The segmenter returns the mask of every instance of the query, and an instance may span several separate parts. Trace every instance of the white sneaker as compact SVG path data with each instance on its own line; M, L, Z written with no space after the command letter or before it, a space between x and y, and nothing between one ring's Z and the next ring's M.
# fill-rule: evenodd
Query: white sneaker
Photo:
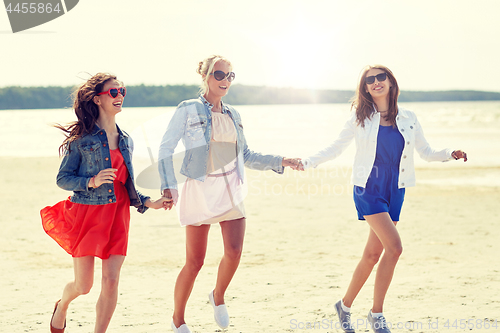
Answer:
M216 322L220 328L225 329L229 326L229 317L225 303L217 306L216 307L213 295L213 291L211 291L208 296L209 296L209 300L214 310L214 318Z
M172 330L176 333L191 333L191 331L188 327L187 324L183 324L179 327L177 328L172 320L171 326Z

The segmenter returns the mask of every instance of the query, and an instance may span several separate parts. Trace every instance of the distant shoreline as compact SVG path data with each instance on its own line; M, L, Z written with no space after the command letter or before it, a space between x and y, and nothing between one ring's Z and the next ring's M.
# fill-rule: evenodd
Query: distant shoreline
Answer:
M355 91L345 90L317 90L240 85L236 84L231 89L231 93L223 99L226 103L237 105L295 104L311 104L348 103ZM17 109L52 109L72 107L71 93L74 87L27 87L12 86L0 88L0 110ZM127 107L148 107L177 106L181 101L196 97L200 88L196 85L173 85L157 86L138 85L134 86L128 86ZM401 102L426 102L449 101L495 101L500 100L500 92L494 92L467 90L451 90L449 91L402 91L399 100Z

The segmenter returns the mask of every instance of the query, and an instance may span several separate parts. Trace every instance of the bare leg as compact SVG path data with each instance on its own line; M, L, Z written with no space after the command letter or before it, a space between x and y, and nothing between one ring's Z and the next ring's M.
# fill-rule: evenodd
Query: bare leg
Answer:
M394 273L395 267L402 252L402 244L400 236L395 226L388 213L382 213L365 217L370 226L378 237L384 248L384 253L378 267L375 281L374 298L372 310L373 313L383 312L383 303Z
M220 222L224 245L224 254L219 266L216 286L214 290L214 299L215 305L224 304L224 297L226 290L234 275L238 267L242 252L246 223L245 218L235 220Z
M210 225L203 225L199 226L186 226L186 263L177 277L174 293L174 306L173 321L176 327L178 327L185 323L184 315L187 302L190 295L197 275L203 265L206 253L208 233L210 229Z
M61 300L53 317L51 325L55 328L63 329L69 304L76 298L81 295L89 293L93 285L94 267L94 256L87 256L85 257L81 257L73 258L74 264L75 281L69 283L65 286Z
M347 291L343 299L344 306L351 307L354 300L370 275L383 250L383 247L375 233L370 229L367 243L364 250L363 255L355 270Z
M401 240L395 226L398 221L392 221L388 213L370 215L365 217L371 228L367 243L362 257L354 273L348 289L343 299L344 304L348 307L350 307L378 261L382 253L385 249L384 255L379 265L375 282L374 304L372 310L374 312L382 312L384 299L393 276L394 269L402 250Z
M102 333L106 331L116 307L118 296L118 287L120 271L126 256L120 255L112 255L107 259L102 261L102 277L101 292L97 303L96 310L97 315L96 318L95 333Z

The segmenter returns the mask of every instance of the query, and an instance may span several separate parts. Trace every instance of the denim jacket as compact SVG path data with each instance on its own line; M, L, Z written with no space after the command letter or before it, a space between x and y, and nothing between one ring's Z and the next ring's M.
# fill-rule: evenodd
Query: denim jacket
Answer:
M364 127L357 125L355 111L345 124L343 129L336 140L328 147L307 159L303 160L304 168L315 167L322 163L335 158L339 156L352 141L354 138L356 145L356 152L354 160L351 182L356 186L365 187L374 164L376 153L377 138L380 124L380 114L374 110L371 119L366 119ZM399 171L398 187L402 188L415 186L416 181L415 177L414 162L414 150L416 150L423 159L427 161L439 161L446 162L453 159L451 156L452 151L449 149L445 149L437 151L431 148L425 137L421 126L415 114L411 111L398 107L398 113L396 119L396 124L399 131L404 139L405 143L400 162Z
M102 130L96 125L91 134L86 134L71 143L65 153L58 172L57 179L57 184L60 188L75 192L71 197L71 201L76 203L94 205L102 205L116 202L113 184L104 183L97 188L89 188L90 179L104 169L112 167L106 131ZM134 184L132 161L133 142L131 138L117 126L119 137L119 148L124 159L125 164L128 170L128 176L125 186L128 192L130 200L130 205L136 207L140 213L144 213L147 209L145 202L148 198L137 191Z
M163 137L159 151L159 172L161 180L161 192L165 189L177 189L177 181L174 170L174 150L181 139L185 149L183 161L179 173L189 178L204 181L207 173L207 165L209 157L210 142L212 135L212 115L211 110L213 106L202 95L198 99L193 99L181 102L178 106ZM280 174L284 172L282 165L282 157L275 155L264 155L254 152L248 148L245 138L240 114L230 105L222 104L222 113L227 113L233 121L237 132L237 165L236 170L239 177L243 183L244 166L258 170L272 170Z

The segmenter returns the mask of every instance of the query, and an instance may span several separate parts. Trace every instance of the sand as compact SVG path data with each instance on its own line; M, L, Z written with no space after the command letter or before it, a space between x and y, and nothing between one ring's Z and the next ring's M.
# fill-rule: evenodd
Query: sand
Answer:
M249 193L246 200L247 230L241 264L226 294L226 301L231 319L230 332L339 332L333 305L343 296L363 249L368 233L367 223L357 221L349 183L349 170L333 170L320 173L301 173L287 169L285 176L252 171L248 172ZM467 167L462 163L447 163L442 166L417 170L418 187L408 189L399 227L404 249L385 302L385 317L394 327L393 332L433 332L496 331L493 320L500 320L500 266L498 256L500 252L500 187L493 182L500 178L500 168L478 168L468 163ZM60 298L64 285L73 278L72 260L41 228L39 209L65 199L70 193L56 187L55 177L59 164L59 158L2 158L0 160L1 208L0 259L1 274L0 285L0 332L48 332L49 322L55 301ZM184 229L179 226L175 212L149 210L145 215L132 212L129 252L122 270L118 305L108 331L120 333L169 332L173 303L173 289L175 280L184 260ZM205 265L199 275L188 304L186 318L193 332L219 332L207 296L215 282L217 268L222 252L220 226L212 226ZM94 287L90 294L80 297L71 304L67 320L67 333L93 332L94 310L100 287L100 260L97 260ZM374 277L373 273L354 303L352 317L360 332L368 331L364 320L371 307ZM492 181L476 185L467 179L490 174ZM143 193L156 197L159 191L145 189Z

